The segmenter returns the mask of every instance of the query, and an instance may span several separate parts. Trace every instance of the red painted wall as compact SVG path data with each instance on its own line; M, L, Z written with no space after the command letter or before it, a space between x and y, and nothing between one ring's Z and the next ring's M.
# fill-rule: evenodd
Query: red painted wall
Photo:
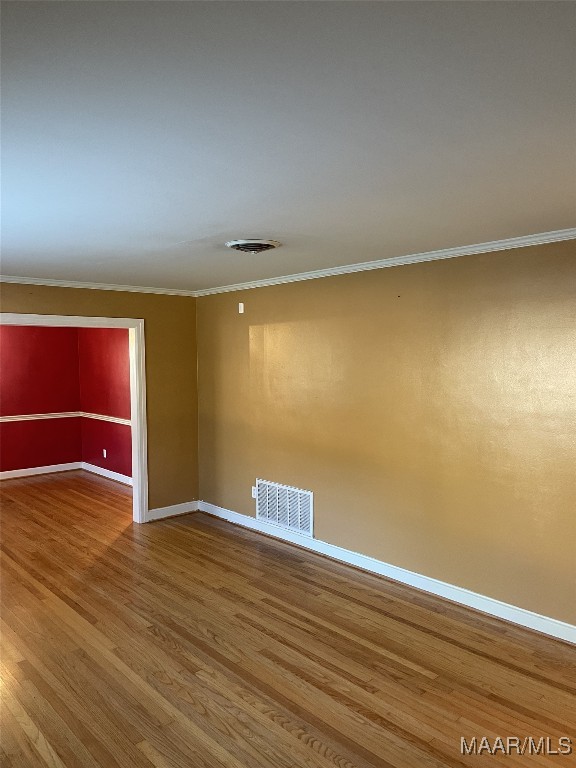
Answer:
M0 326L0 415L15 415L37 413L68 412L80 410L78 358L78 331L74 328L62 328L11 326Z
M82 411L121 418L130 419L131 404L130 396L129 333L126 329L79 328L78 333L78 350L80 401ZM129 426L91 419L82 418L82 461L126 475L131 476L131 430ZM107 457L103 458L103 449L107 450Z
M130 426L86 418L81 418L82 461L91 464L128 476L132 476L131 431ZM103 457L102 448L107 450L107 458Z
M129 337L127 329L86 329L21 326L0 326L0 416L81 411L130 419ZM131 430L129 426L85 418L64 418L0 423L0 471L84 461L131 477ZM103 448L107 450L107 458L103 457Z
M62 418L60 419L32 420L0 423L0 471L22 469L81 461L81 418Z
M81 411L130 419L130 396L129 333L127 329L79 328L78 333L78 353Z

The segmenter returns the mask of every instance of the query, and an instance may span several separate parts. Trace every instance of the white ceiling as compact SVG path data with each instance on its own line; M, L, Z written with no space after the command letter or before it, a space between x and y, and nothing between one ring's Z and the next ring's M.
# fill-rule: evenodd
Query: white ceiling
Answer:
M3 8L3 271L5 275L193 290L573 227L576 219L576 133L574 90L576 67L576 3L567 2L6 2ZM282 240L284 247L258 256L226 250L225 240L257 236Z

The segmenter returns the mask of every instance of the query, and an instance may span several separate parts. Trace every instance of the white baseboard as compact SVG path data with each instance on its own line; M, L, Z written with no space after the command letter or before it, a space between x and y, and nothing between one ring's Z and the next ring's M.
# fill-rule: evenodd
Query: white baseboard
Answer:
M97 474L124 484L132 486L133 482L131 477L88 463L82 462L79 467L91 473Z
M225 509L204 501L197 501L197 508L201 511L231 522L289 542L367 571L387 577L402 583L505 620L572 643L576 643L576 626L532 612L442 581L407 570L317 539L312 539L308 537L230 510Z
M149 522L166 518L198 511L198 501L191 501L154 509L149 509L145 516L144 522Z
M89 472L97 474L117 481L128 485L132 485L132 478L85 462L74 462L13 470L8 470L0 472L0 479L8 479L75 470L83 469Z
M74 462L70 463L67 463L52 465L13 470L0 471L0 479L8 479L31 476L44 474L61 472L80 469L82 468L81 462Z

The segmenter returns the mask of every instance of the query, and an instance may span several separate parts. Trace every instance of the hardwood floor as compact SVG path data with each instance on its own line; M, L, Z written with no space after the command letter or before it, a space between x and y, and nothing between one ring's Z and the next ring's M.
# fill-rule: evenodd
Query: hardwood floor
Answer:
M466 765L574 766L576 755L461 754L461 738L531 737L549 737L554 748L559 737L571 736L576 754L576 648L234 526L199 513L141 526L131 524L131 496L125 487L81 471L6 481L2 489L2 766L208 768L382 767L425 768Z

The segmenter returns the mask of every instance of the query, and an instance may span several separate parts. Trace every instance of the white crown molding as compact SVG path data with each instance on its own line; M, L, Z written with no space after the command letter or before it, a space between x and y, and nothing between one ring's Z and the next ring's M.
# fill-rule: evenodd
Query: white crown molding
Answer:
M193 295L197 297L229 292L276 285L307 280L387 268L417 263L499 251L576 239L576 228L568 229L470 245L413 254L360 263L310 271L302 273L195 291Z
M417 263L540 245L576 239L576 228L565 229L481 243L387 258L378 260L334 267L246 282L198 290L192 290L70 281L42 278L0 275L0 282L43 286L157 294L188 297L198 297L222 293L276 285L307 280L399 266Z
M50 279L51 278L42 278L5 275L0 275L0 282L42 286L70 288L110 291L130 292L191 297L196 295L195 291L189 290L127 285L109 284Z
M218 517L227 521L288 542L359 568L394 580L493 616L566 641L576 644L576 626L476 593L464 588L435 579L317 539L302 535L297 532L286 530L249 516L232 511L204 501L197 501L197 508L202 512Z
M131 426L131 421L128 419L79 411L74 412L63 412L32 414L27 414L4 416L0 416L0 423L4 423L20 421L69 418L77 418L81 417L104 421L129 426Z

